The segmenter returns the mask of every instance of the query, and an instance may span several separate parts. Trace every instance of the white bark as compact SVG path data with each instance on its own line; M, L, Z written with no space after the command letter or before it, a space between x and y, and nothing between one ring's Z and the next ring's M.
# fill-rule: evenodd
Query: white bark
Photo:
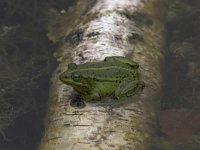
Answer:
M151 139L154 134L154 126L160 98L161 94L161 85L162 81L161 74L161 65L164 59L163 56L164 53L162 48L163 44L164 29L162 25L146 5L151 6L155 0L146 0L144 5L144 0L97 0L96 4L87 12L86 16L81 23L74 28L74 33L66 36L66 41L64 45L60 50L58 59L60 64L52 79L53 83L50 90L49 106L45 124L45 133L39 148L41 150L90 150L88 149L97 150L101 149L106 150L124 149L139 150L148 149L151 143ZM98 61L102 60L107 56L117 56L127 56L128 57L139 63L141 74L146 86L142 94L138 97L129 98L126 103L110 109L109 105L105 99L105 106L101 102L86 103L86 107L82 108L75 108L70 106L70 96L73 91L71 87L65 85L59 81L57 70L63 71L67 69L67 64L72 61L79 64L89 61ZM136 15L143 14L139 19ZM137 14L134 16L131 19L131 14Z

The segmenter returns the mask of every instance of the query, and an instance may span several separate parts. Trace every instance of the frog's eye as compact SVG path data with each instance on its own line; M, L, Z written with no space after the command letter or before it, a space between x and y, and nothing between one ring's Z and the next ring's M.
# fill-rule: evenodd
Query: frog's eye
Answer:
M81 78L81 74L79 72L75 72L77 73L72 74L72 79L75 81L79 81Z

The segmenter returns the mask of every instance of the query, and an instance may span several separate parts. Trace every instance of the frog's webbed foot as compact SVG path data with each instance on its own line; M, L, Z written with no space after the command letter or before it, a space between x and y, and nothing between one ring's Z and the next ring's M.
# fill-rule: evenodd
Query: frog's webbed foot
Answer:
M141 93L145 86L144 82L141 80L137 80L133 81L130 79L127 78L125 79L120 83L115 92L115 96L118 100L129 97L134 95L139 94Z

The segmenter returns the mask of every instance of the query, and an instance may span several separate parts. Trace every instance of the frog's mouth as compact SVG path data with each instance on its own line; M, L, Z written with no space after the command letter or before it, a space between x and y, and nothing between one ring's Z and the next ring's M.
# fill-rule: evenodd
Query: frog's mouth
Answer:
M64 81L60 80L63 82L66 84L67 84L73 87L75 91L77 91L79 93L84 94L88 94L88 89L89 89L87 85L77 82L72 81L74 80L67 79L69 80L62 80Z
M88 88L88 86L87 85L80 82L76 82L72 80L68 79L70 80L65 80L64 83L65 83L72 86L73 88L77 89L77 88L81 89Z
M77 82L71 79L68 79L60 77L60 80L64 83L70 85L75 88L76 87L83 88L87 88L87 85L84 84L80 82Z

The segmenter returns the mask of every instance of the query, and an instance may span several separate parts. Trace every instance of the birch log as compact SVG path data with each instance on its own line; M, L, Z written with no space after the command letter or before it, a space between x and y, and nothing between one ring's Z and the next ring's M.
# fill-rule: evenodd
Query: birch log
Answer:
M152 10L155 0L96 0L95 4L86 12L80 23L73 27L73 32L66 35L63 45L60 49L57 58L60 63L52 78L52 83L50 91L49 104L45 122L45 131L39 149L44 150L97 150L101 149L106 150L128 149L135 150L145 150L150 148L152 142L152 138L155 134L156 118L162 91L162 84L161 67L164 61L164 52L163 48L164 38L164 28L162 23L156 16ZM59 73L66 70L68 63L73 62L78 64L90 61L98 61L102 60L107 56L125 56L130 58L139 63L141 76L146 85L145 89L140 96L132 98L123 104L110 108L110 103L106 103L103 105L99 102L86 103L85 108L77 108L70 106L70 99L73 92L72 88L60 82L58 78Z

